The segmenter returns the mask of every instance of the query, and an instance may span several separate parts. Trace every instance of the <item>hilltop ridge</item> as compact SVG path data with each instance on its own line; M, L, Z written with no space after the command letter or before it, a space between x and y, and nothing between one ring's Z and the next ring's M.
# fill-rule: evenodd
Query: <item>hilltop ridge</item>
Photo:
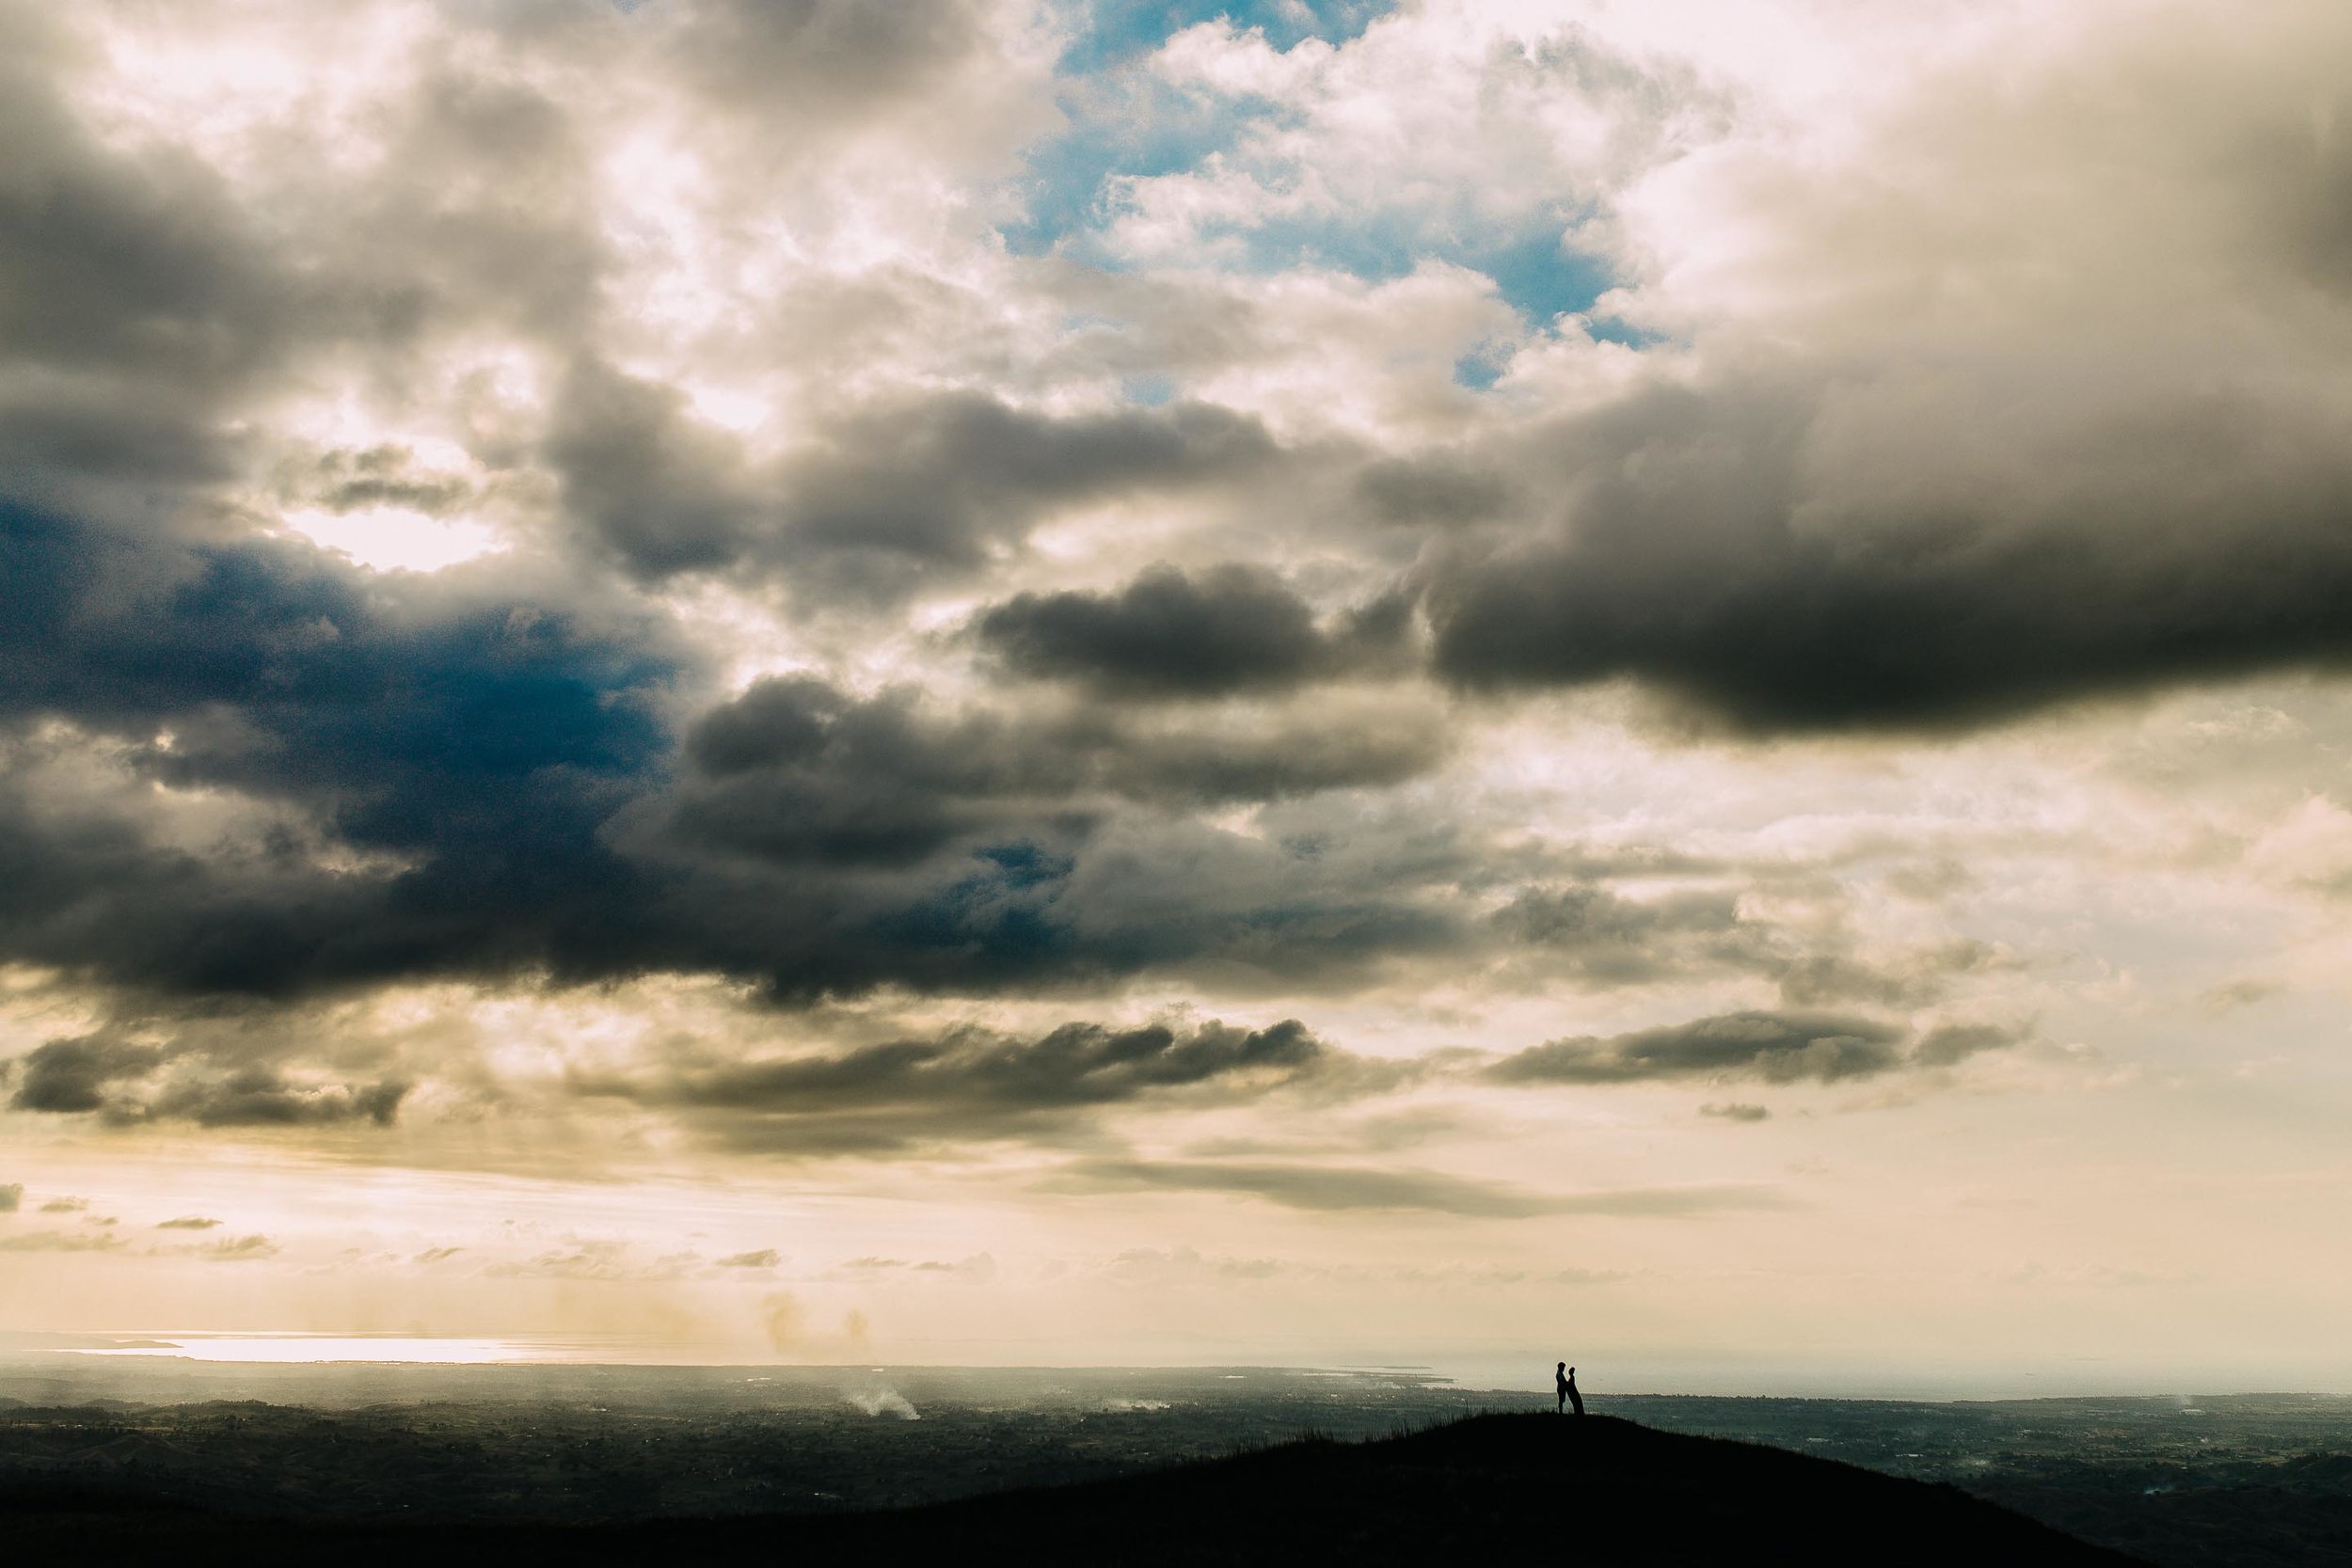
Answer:
M1104 1481L1009 1492L895 1512L575 1526L282 1523L159 1512L15 1511L7 1520L22 1564L170 1560L176 1568L215 1563L259 1568L332 1558L342 1567L429 1556L444 1564L498 1560L503 1568L544 1562L772 1560L781 1555L854 1551L890 1560L949 1552L983 1560L1016 1554L1113 1564L1244 1563L1310 1560L1382 1564L1523 1560L1528 1553L1602 1553L1618 1563L1692 1564L1799 1556L1810 1563L2122 1567L2135 1560L2088 1544L1950 1487L1914 1481L1762 1445L1668 1433L1609 1416L1480 1415L1361 1445L1311 1437L1223 1459Z

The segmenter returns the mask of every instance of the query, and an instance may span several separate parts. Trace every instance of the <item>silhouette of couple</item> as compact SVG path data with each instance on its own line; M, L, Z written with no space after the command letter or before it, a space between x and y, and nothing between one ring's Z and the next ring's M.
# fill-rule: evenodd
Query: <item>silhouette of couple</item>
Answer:
M1562 1362L1557 1364L1556 1374L1557 1413L1565 1413L1571 1404L1575 1414L1581 1417L1584 1415L1584 1404L1575 1381L1575 1369Z

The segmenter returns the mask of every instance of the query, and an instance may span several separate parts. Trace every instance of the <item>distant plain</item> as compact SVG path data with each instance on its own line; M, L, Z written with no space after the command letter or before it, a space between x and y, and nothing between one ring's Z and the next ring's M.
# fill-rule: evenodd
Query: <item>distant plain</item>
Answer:
M1465 1388L1414 1369L1011 1369L783 1367L257 1365L49 1354L0 1365L0 1499L20 1510L73 1498L110 1507L161 1503L250 1518L583 1522L855 1512L1130 1475L1320 1434L1347 1441L1388 1437L1474 1413L1549 1409L1548 1390ZM1592 1408L1662 1431L1746 1439L1919 1481L1946 1482L2088 1540L2164 1564L2340 1564L2352 1551L2352 1398L2289 1394L1963 1402L1740 1398L1619 1394L1592 1387Z

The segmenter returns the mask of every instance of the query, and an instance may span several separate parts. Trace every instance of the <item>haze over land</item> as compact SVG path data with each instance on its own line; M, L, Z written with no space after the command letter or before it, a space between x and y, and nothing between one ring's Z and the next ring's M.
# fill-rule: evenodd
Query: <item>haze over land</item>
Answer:
M916 1364L1407 1362L1533 1384L1563 1354L1621 1389L1917 1393L2352 1389L2344 975L2352 922L2352 13L2325 2L1260 4L791 0L0 4L0 1330L106 1336L306 1333L554 1347L578 1358Z
M464 1560L584 1561L882 1544L873 1535L914 1531L974 1553L1010 1534L1105 1559L1111 1546L1174 1560L1295 1560L1352 1530L1365 1560L1429 1560L1433 1536L1480 1553L1571 1539L1635 1561L1716 1560L1740 1545L1712 1532L1802 1533L1820 1561L1949 1560L1998 1504L2020 1541L1977 1554L2009 1563L2075 1560L2058 1537L2034 1551L2026 1518L2143 1561L2193 1568L2340 1564L2352 1529L2352 1401L2303 1395L1938 1402L1602 1395L1585 1420L1555 1418L1538 1391L1455 1387L1414 1370L230 1366L56 1357L0 1369L0 1510L26 1563L135 1559L237 1562ZM1311 1462L1330 1468L1287 1492L1246 1478ZM872 1513L989 1497L953 1519ZM1310 1433L1348 1446L1319 1458L1282 1448ZM1696 1445L1664 1433L1707 1434L1771 1448ZM1434 1447L1459 1456L1417 1471L1409 1455Z

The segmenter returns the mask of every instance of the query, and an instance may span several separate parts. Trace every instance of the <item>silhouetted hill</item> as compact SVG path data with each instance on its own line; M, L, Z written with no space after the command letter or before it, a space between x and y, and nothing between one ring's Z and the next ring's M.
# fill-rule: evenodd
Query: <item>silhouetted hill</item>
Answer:
M1359 1446L1311 1439L1203 1464L1086 1484L1007 1493L900 1512L597 1526L294 1525L169 1513L37 1506L23 1498L0 1526L22 1565L167 1560L176 1568L428 1561L437 1567L495 1560L503 1568L555 1562L807 1560L851 1553L866 1560L1025 1559L1128 1564L1335 1561L1352 1564L1493 1562L1597 1556L1613 1563L1665 1564L1792 1560L1812 1564L2122 1565L2134 1560L2087 1544L1961 1492L1757 1445L1668 1433L1613 1418L1495 1414Z

